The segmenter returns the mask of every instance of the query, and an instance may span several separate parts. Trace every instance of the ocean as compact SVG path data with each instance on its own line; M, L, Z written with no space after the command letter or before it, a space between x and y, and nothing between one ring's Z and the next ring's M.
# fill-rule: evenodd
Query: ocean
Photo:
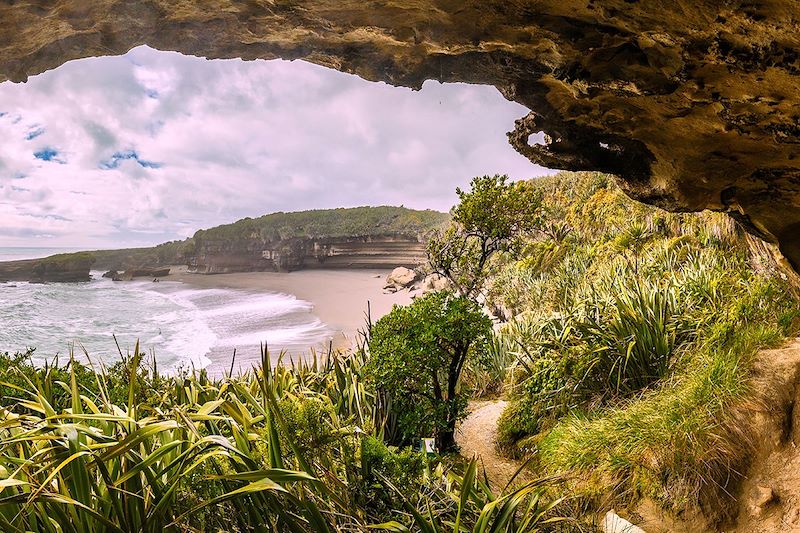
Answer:
M267 343L274 362L282 350L295 357L326 346L335 332L314 315L312 304L287 294L224 289L195 288L179 282L143 280L116 282L101 277L102 272L93 270L90 282L34 284L19 282L0 283L0 351L12 353L35 347L34 360L40 364L58 357L63 363L72 351L79 361L112 363L132 351L138 339L142 350L154 356L161 371L176 372L182 369L205 368L217 375L229 369L234 348L236 352L235 370L245 370L260 360L260 343ZM0 248L0 260L40 257L70 250L38 248Z

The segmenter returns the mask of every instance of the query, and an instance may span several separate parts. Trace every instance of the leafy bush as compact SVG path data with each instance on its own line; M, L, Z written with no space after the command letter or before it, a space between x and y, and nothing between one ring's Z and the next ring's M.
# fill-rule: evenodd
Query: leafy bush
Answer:
M541 194L522 183L507 183L508 177L497 175L473 178L470 191L456 190L460 201L453 209L452 223L446 230L438 233L428 242L428 260L433 271L446 278L456 289L459 294L475 298L482 293L489 271L489 261L496 253L516 251L524 234L539 230Z
M406 307L397 306L373 326L370 333L368 374L377 388L388 392L397 415L402 440L407 442L416 437L434 434L440 450L451 450L455 447L454 437L455 425L465 414L466 398L459 392L461 372L469 357L476 357L484 351L491 334L491 322L474 301L445 291L427 293Z

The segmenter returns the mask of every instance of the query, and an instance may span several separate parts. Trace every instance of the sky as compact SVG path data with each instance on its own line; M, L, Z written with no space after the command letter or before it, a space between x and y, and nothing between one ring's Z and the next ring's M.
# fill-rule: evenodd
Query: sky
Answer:
M193 235L196 230L272 212L367 205L393 205L446 211L456 202L455 187L466 187L473 176L500 173L519 180L549 173L515 152L505 139L515 120L528 112L522 105L506 101L494 87L426 82L421 92L373 82L299 61L206 60L140 46L123 56L76 60L21 84L0 83L0 246L108 248L151 245Z

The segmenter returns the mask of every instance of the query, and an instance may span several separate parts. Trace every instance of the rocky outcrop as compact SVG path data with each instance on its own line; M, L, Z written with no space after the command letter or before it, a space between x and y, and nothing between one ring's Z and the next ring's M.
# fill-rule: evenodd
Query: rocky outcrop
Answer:
M390 292L396 292L403 289L410 288L418 278L418 273L414 270L402 266L394 268L386 278L384 289Z
M192 250L192 239L187 239L182 241L174 241L163 243L153 247L103 250L96 250L89 252L97 258L93 268L101 270L122 272L128 270L162 270L172 265L180 265L186 262L185 250ZM145 276L150 274L141 274Z
M527 106L532 113L518 121L509 139L516 149L534 162L553 168L574 170L595 169L616 174L627 192L636 198L674 210L714 209L731 212L755 233L779 244L795 268L800 264L800 58L800 0L666 2L633 0L539 0L531 3L502 0L438 0L358 2L351 0L246 1L214 0L175 3L162 0L65 0L57 2L6 2L0 5L0 80L19 81L79 57L121 54L140 44L211 58L269 58L302 59L374 80L418 89L426 79L495 85L507 98ZM531 143L532 134L542 133L541 142Z
M13 261L0 263L0 280L5 281L58 282L81 282L90 280L90 270L95 258L89 253L76 253L74 254L61 254L40 259Z
M223 239L215 240L204 240L197 243L195 255L188 260L190 270L206 274L251 271L291 271L316 268L334 269L339 268L369 268L384 269L398 266L415 267L422 263L427 255L425 245L420 238L400 235L367 236L319 238L297 238L267 241L256 238L240 240Z

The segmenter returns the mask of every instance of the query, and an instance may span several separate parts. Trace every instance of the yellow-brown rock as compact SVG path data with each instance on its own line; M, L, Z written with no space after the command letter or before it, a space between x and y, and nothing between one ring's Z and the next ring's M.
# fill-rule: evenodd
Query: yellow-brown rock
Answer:
M796 269L800 260L800 0L582 0L48 0L8 0L0 4L0 80L20 81L75 58L123 53L138 44L212 58L268 58L303 59L367 78L417 88L427 79L489 84L533 111L509 134L513 146L536 163L569 170L596 169L617 174L631 196L674 210L718 209L732 212L752 230L779 244ZM528 145L529 134L545 132L546 145Z

